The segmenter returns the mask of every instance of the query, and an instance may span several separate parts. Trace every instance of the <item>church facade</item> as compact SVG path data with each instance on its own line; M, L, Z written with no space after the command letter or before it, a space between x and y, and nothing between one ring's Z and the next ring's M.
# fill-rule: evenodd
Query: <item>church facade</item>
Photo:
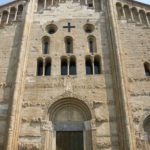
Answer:
M0 6L0 150L150 150L150 6L142 3L131 0L15 0L7 4Z

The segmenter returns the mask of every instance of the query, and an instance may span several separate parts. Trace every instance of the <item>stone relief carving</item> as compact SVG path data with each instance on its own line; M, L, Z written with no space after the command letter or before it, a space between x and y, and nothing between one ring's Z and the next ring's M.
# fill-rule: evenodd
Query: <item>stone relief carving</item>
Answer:
M65 91L69 91L72 92L73 91L72 82L71 84L71 79L69 78L65 78L64 81Z
M101 123L108 122L108 118L107 118L104 116L96 116L96 122Z
M0 88L6 88L10 87L11 89L12 85L11 83L5 83L1 82L0 84Z
M108 140L104 140L102 141L98 141L97 146L98 149L105 148L110 148L111 146L111 142Z
M136 92L132 91L128 91L130 92L130 96L136 97L139 96L150 96L150 92L142 91L143 92L140 91Z
M134 82L137 82L150 81L150 78L128 78L128 82L132 82L130 83Z
M134 115L133 118L133 122L137 124L139 124L140 120L140 116L138 115Z
M104 105L104 102L98 101L93 101L93 108L97 108L101 106L102 105Z
M41 123L41 130L44 131L49 131L53 130L53 125L51 121L43 120Z
M26 101L24 102L23 102L22 106L24 107L22 108L31 107L38 107L36 106L45 107L46 105L46 103L42 103L38 102L39 103L36 102Z
M39 143L19 143L18 146L18 150L41 150L41 144Z

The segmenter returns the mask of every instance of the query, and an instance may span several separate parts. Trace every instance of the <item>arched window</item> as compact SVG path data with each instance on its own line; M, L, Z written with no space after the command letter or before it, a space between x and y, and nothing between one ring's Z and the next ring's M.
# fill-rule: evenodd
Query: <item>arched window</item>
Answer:
M132 8L132 12L134 21L138 23L140 22L139 15L137 10L134 6L134 8Z
M13 6L10 10L9 23L13 21L14 21L16 12L16 8L14 7Z
M44 0L38 0L38 6L37 11L41 11L40 10L44 9Z
M93 36L89 36L88 39L89 52L92 53L97 52L96 43L96 38Z
M46 5L47 9L48 8L52 5L52 0L47 0Z
M50 76L51 74L51 59L50 58L46 58L45 63L45 76Z
M61 75L68 75L68 63L67 58L63 57L61 59Z
M94 7L93 0L87 0L87 3L89 8L93 8Z
M73 41L72 37L65 37L65 41L66 53L73 53Z
M131 13L129 7L130 6L125 5L124 8L125 15L127 20L131 20Z
M144 11L142 10L139 11L139 12L141 20L143 25L148 25L146 18L146 15Z
M123 13L122 5L119 3L117 3L116 6L118 15L118 19L120 19L124 16Z
M99 56L95 56L94 59L94 73L96 74L100 74L101 72L101 70L100 65L101 67L100 62L100 57Z
M70 57L69 71L69 75L76 75L76 61L75 57Z
M43 37L42 42L42 48L43 54L48 54L49 52L49 42L50 44L49 40L50 42L49 37L45 36L47 37Z
M149 24L150 26L150 13L147 13L147 16Z
M37 61L37 76L42 76L43 74L43 59L41 58L40 57Z
M59 0L54 0L53 4L54 6L58 6L59 2Z
M8 11L4 10L2 14L1 24L6 24L7 22L8 15Z
M19 5L18 7L17 20L18 20L22 19L23 7L23 5Z
M87 56L86 59L85 66L86 64L86 74L88 75L92 75L93 73L93 67L91 58Z
M150 76L150 64L147 62L144 63L145 74L146 76Z
M144 130L146 134L146 139L148 146L149 144L148 148L150 145L150 114L145 120L143 124Z

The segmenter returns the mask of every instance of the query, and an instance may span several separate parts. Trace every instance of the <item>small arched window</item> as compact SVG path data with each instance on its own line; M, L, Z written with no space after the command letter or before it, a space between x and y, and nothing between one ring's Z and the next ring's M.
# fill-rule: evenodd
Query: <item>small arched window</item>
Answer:
M72 37L65 37L65 41L66 53L73 53L73 41Z
M49 40L50 42L49 37L43 37L42 44L43 55L44 54L48 54L49 52L49 42L50 44Z
M43 74L43 59L41 58L40 57L37 61L37 76L42 76Z
M53 4L54 6L58 6L59 2L59 0L54 0Z
M124 16L123 13L122 5L119 3L117 3L116 6L118 17L118 19L120 19Z
M41 11L40 10L44 9L44 0L38 0L38 6L37 11Z
M68 63L67 58L63 57L61 59L61 75L68 75Z
M46 5L47 9L48 8L52 5L52 0L47 0Z
M139 14L136 8L134 8L136 7L132 8L132 12L134 21L138 23L140 22L139 15Z
M146 140L148 145L147 146L149 147L150 146L150 115L145 119L145 121L144 120L143 127L144 127L144 130L146 134ZM149 145L149 146L148 146Z
M92 75L93 73L93 67L91 58L87 56L86 59L85 63L86 67L86 74L88 75Z
M9 23L15 20L16 8L14 7L13 6L10 10Z
M1 24L6 24L7 22L8 15L8 11L4 10L2 14Z
M93 36L89 36L88 39L89 52L92 53L97 52L96 42L96 38Z
M93 0L87 0L87 3L89 8L93 8L94 7Z
M148 22L147 21L145 12L142 10L139 11L139 12L141 20L143 25L148 25Z
M69 75L76 75L76 61L75 57L70 57L70 61L69 70Z
M150 24L150 13L147 13L147 16L149 24Z
M45 76L50 76L51 74L51 59L50 58L46 58L45 63Z
M17 20L21 20L22 18L23 9L23 5L19 5L18 7Z
M124 8L125 15L127 20L131 20L131 13L129 7L130 6L125 5Z
M101 72L101 70L100 65L101 67L100 62L100 57L99 56L95 56L94 59L94 73L96 74L100 74Z
M147 62L144 63L145 74L146 76L150 76L150 64Z

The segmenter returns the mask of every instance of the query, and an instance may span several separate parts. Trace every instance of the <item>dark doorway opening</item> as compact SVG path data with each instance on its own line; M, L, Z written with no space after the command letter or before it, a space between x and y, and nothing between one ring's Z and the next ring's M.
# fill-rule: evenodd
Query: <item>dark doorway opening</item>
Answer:
M55 149L60 150L84 150L83 141L83 132L81 131L57 131L56 134L56 146L57 148Z

